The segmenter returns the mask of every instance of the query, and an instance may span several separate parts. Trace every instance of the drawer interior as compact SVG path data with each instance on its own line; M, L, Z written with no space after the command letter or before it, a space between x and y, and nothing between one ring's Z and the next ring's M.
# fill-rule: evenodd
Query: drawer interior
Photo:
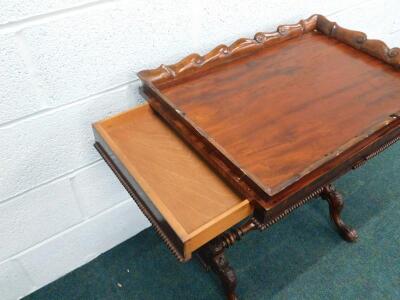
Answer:
M147 104L141 106L94 124L96 142L100 145L117 169L136 192L136 196L154 217L153 223L156 222L163 235L168 236L172 233L175 237L170 237L169 242L174 243L184 261L190 259L191 253L221 233L250 215L253 209L249 201L240 197L217 175L211 170L209 166L156 115Z

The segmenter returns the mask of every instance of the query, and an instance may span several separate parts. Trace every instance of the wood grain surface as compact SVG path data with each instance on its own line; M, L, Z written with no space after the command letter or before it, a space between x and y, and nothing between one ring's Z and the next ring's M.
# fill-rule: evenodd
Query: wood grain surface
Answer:
M389 116L400 110L400 74L388 65L347 45L317 32L312 32L244 58L231 62L228 67L220 67L207 74L161 90L171 103L193 123L250 177L270 195L275 194L337 155L391 120Z
M248 201L240 197L225 184L196 153L191 150L160 118L155 115L148 104L94 124L95 128L115 154L128 170L151 200L159 211L185 244L186 257L190 256L191 252L208 241L237 223L252 213L252 209Z

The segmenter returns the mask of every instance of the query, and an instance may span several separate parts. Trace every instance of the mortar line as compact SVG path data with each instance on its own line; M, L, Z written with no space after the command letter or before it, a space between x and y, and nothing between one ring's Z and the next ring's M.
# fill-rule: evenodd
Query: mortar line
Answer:
M37 243L14 254L2 260L0 263L1 264L14 259L18 260L18 258L26 253L39 247L46 243L47 243L63 235L72 231L78 227L83 225L115 209L118 209L119 207L124 205L129 202L133 202L131 198L129 198L125 200L94 215L87 219L82 219L81 221L70 226L61 231L50 236L41 241L37 242Z
M344 8L339 9L330 13L326 14L327 17L333 16L337 14L339 14L347 10L353 9L357 7L362 6L364 4L375 1L377 0L363 0L365 1L361 1L352 5L348 6Z
M74 199L80 212L83 221L84 220L89 219L90 217L83 208L82 205L82 198L79 194L75 183L75 178L74 174L71 174L68 179L70 187L71 187L72 193L74 197Z
M98 158L93 161L82 166L67 172L66 172L59 176L53 178L49 180L43 182L33 187L26 189L22 191L3 200L0 200L0 207L5 204L13 200L13 199L21 196L36 189L43 187L47 185L61 180L67 178L80 171L82 171L89 168L93 166L101 161L101 158Z
M98 92L78 99L71 102L65 103L55 106L46 108L36 112L14 119L0 124L0 129L10 127L15 125L26 120L48 114L77 104L80 103L93 100L98 97L103 95L126 87L138 81L140 79L133 79L135 80L128 81L124 83L102 90Z
M36 93L36 100L40 102L40 110L44 110L50 106L49 103L50 99L48 95L43 87L43 83L40 79L39 73L33 61L31 54L24 38L20 30L15 34L16 42L18 47L18 51L21 56L27 70L29 74L29 80L34 89Z
M29 271L28 271L22 263L18 258L12 258L9 260L14 260L20 267L23 271L26 277L27 277L31 284L32 288L29 294L37 290L38 288L38 287L35 282ZM4 260L7 261L8 259Z
M396 33L400 31L400 29L399 29L389 32L390 35Z
M19 20L6 23L0 25L0 32L13 32L21 30L25 28L36 24L40 24L47 21L72 14L89 9L93 7L98 7L104 5L108 5L114 2L114 0L100 0L98 1L92 2L72 7L62 9L25 18Z

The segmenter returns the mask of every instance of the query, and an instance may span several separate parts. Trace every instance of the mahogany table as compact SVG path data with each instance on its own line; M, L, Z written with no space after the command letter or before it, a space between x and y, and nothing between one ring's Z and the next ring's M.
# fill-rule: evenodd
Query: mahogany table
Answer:
M151 106L146 105L95 124L96 147L172 251L180 261L188 261L196 251L203 263L219 275L229 299L235 299L236 275L224 256L224 250L233 244L245 234L255 229L264 230L306 202L319 196L328 201L331 217L339 232L348 241L355 241L358 234L341 219L343 200L332 184L335 179L360 166L400 139L400 75L397 70L400 66L400 48L389 49L382 41L368 39L364 33L345 29L317 14L296 24L279 26L275 33L257 33L253 39L240 39L229 46L222 45L203 56L192 54L176 64L138 72L143 84L142 91Z

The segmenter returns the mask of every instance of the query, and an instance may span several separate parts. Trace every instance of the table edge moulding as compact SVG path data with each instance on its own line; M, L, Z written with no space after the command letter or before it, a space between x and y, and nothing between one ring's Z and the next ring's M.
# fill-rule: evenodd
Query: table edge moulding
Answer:
M249 200L255 200L258 206L268 211L287 189L293 187L299 182L305 181L307 177L313 176L315 190L318 186L317 182L324 176L334 178L335 174L326 174L322 172L324 165L335 161L336 166L340 165L345 155L353 150L358 150L348 157L346 161L362 159L361 157L356 157L360 149L354 149L367 139L370 147L374 148L373 134L378 132L385 133L390 126L396 128L400 114L400 108L379 119L376 123L367 128L363 132L333 151L325 155L319 160L280 185L272 188L262 184L259 179L245 168L220 145L218 140L212 138L188 116L168 98L162 90L172 86L176 86L201 76L206 76L214 70L228 66L230 62L249 56L262 49L266 49L311 32L318 32L391 65L396 69L400 67L400 48L389 48L384 42L377 40L369 40L364 33L343 28L320 15L314 15L293 25L280 25L275 33L258 33L251 39L241 38L229 46L221 45L203 56L192 54L173 65L162 65L156 69L140 71L138 75L143 85L141 89L142 93L155 111L191 145L230 185ZM308 182L306 186L312 186Z
M308 33L318 33L358 50L362 53L396 69L400 68L400 48L389 48L383 41L367 39L365 33L345 29L321 15L313 15L297 24L279 26L276 32L256 34L253 39L241 38L229 46L221 45L205 55L191 54L174 65L161 65L158 69L140 71L138 75L142 82L141 91L149 103L94 124L95 147L175 256L182 262L188 261L195 252L206 269L214 271L220 279L228 299L237 299L235 291L237 280L235 272L225 257L225 250L234 244L249 232L266 229L288 215L297 208L311 200L320 197L328 203L330 217L337 230L346 241L353 242L357 240L357 232L342 221L341 214L344 204L343 198L333 185L333 181L350 171L357 168L400 140L400 106L342 148L332 153L315 167L310 169L295 180L274 191L263 188L255 178L248 174L216 143L164 95L164 90L208 74L213 70L240 59L248 57L262 49L266 49ZM180 201L187 201L189 205L194 205L196 200L186 196L185 185L189 185L201 196L212 195L212 191L206 189L201 180L205 178L219 189L232 192L234 212L228 208L218 212L215 218L212 214L204 221L211 226L197 226L190 235L175 213L182 213L182 208L172 200L173 204L160 201L167 185L157 182L158 173L176 171L172 165L146 165L151 158L131 159L138 148L141 152L147 148L159 163L164 156L171 158L174 151L186 158L181 169L185 175L193 164L200 170L199 181L189 183L187 176L177 176L173 189ZM158 131L163 137L155 138L150 130ZM206 210L212 209L213 201L207 201ZM143 125L140 117L149 122ZM197 202L200 208L205 203ZM153 166L146 169L142 166Z

